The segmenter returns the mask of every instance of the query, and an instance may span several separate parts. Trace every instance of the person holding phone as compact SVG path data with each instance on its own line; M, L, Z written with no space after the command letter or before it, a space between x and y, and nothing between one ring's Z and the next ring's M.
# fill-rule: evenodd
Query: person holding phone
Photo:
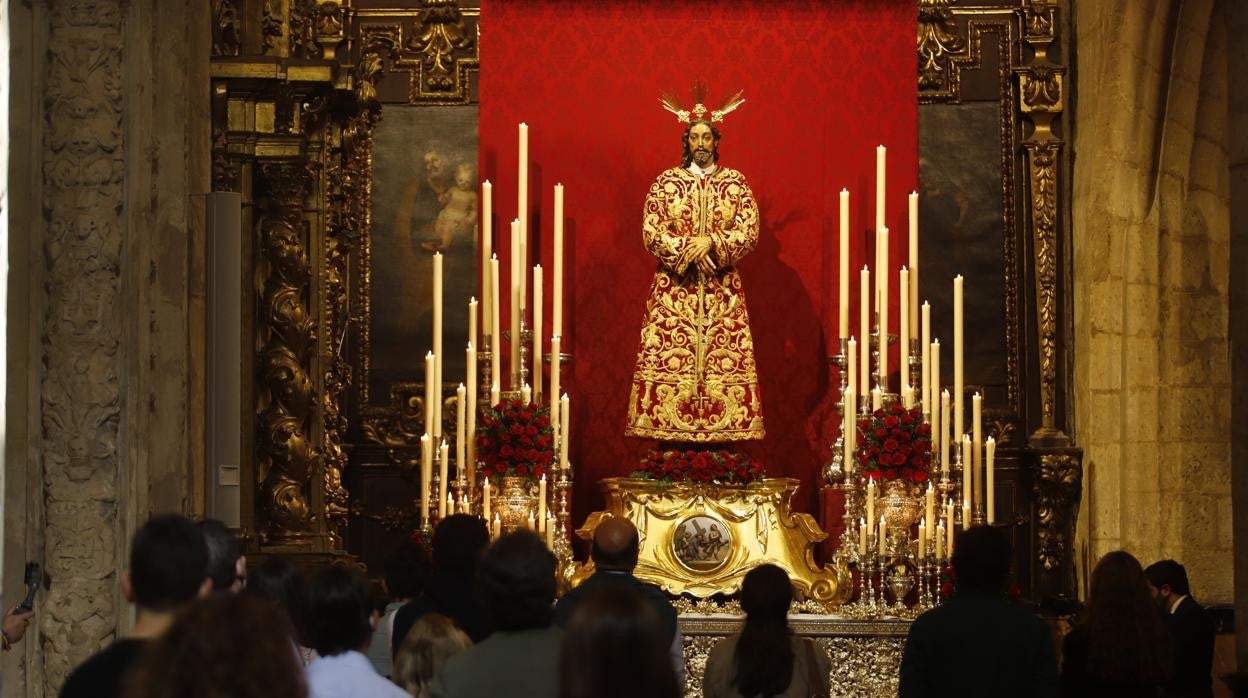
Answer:
M17 642L21 641L34 614L34 610L24 610L19 606L14 606L4 615L0 635L0 645L4 651L8 651Z

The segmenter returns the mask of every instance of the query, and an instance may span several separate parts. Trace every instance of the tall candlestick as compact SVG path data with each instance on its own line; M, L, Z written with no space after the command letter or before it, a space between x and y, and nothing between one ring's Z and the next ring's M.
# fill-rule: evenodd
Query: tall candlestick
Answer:
M490 262L493 252L492 229L492 184L487 180L482 183L482 196L481 241L481 261L482 335L491 337L492 328L489 320L492 317L494 298L491 294L490 277ZM470 335L471 340L479 346L485 346L486 342ZM495 346L491 341L490 346Z
M950 403L950 396L948 390L944 390L941 394L941 403L938 423L934 426L938 436L940 447L940 451L941 467L942 473L948 473L950 469L948 423L949 423Z
M849 195L848 189L842 189L839 198L839 243L838 280L839 288L838 319L839 337L843 338L848 336L849 332Z
M554 217L553 264L552 335L563 336L563 286L564 242L564 185L556 184L554 188ZM552 398L557 399L559 394L552 388Z
M984 505L983 476L982 403L982 397L977 391L972 398L973 417L972 424L972 456L977 478L975 482L975 489L973 493L973 506L980 506Z
M900 384L903 390L910 385L910 368L908 359L910 347L909 310L910 301L909 284L909 269L903 266L899 272L899 348Z
M422 526L428 523L430 518L429 508L430 500L430 489L432 477L432 448L430 435L426 432L420 439L421 447L421 492L420 497Z
M444 439L439 448L438 466L440 479L438 495L440 504L447 501L448 477L449 446Z
M528 125L520 122L518 129L519 133L518 182L518 207L517 211L519 247L518 246L519 305L521 309L527 308L527 277L528 261L527 257L528 237Z
M544 523L546 519L547 503L547 485L545 473L539 478L538 503L538 513L537 520Z
M846 366L848 388L857 396L858 392L857 353L858 350L856 338L851 336L847 342L847 368ZM852 414L856 411L855 405L851 403L845 403L844 408L847 413Z
M963 498L968 505L973 506L975 493L975 470L972 466L973 460L972 452L973 448L970 435L963 433L961 442L963 467L962 481L963 487Z
M442 435L442 407L441 403L444 348L443 341L443 255L437 251L433 256L433 350L435 358L435 376L434 383L437 393L434 405L432 436L436 442Z
M521 305L521 292L520 285L525 276L520 260L520 222L514 219L511 225L512 247L511 272L510 343L510 357L511 365L509 371L511 378L510 385L512 390L518 390L520 386L520 348L522 340L520 331Z
M539 404L541 403L542 387L543 304L543 277L542 268L539 263L533 267L533 306L532 310L533 326L533 345L531 357L532 367L531 374L534 399Z
M467 471L467 391L465 384L459 383L456 392L457 401L456 418L456 462L458 478L465 478Z
M885 225L886 169L886 147L879 144L876 151L876 185L875 216L875 229L878 230Z
M988 436L986 443L985 474L986 514L988 525L995 524L995 457L996 443L994 437Z
M853 470L853 458L856 436L855 431L856 415L852 407L855 403L855 394L853 388L847 388L843 394L843 403L846 407L843 412L842 432L843 448L843 471L847 477Z
M559 410L557 407L561 389L561 377L559 356L561 349L561 336L555 334L551 339L550 389L550 397L549 402L552 407L550 416L552 424L552 434L557 442L560 432Z
M888 337L889 315L889 297L888 280L889 256L888 252L889 234L887 227L881 227L878 234L878 246L881 265L876 271L878 284L879 299L878 303L879 323L879 364L880 386L884 392L888 392Z
M490 312L490 334L492 341L490 347L490 379L491 385L497 384L501 385L500 365L501 359L500 308L500 294L499 261L496 255L491 258L489 271L490 275L490 293L493 300ZM496 400L491 404L498 404Z
M963 375L963 278L960 274L954 277L954 309L954 383L952 397L953 425L955 437L960 439L964 432Z
M868 523L869 531L874 522L875 500L876 488L874 478L869 478L867 487L866 502L866 519Z
M468 306L468 318L469 322L468 341L473 344L477 341L478 313L479 303L475 297L471 297Z
M466 349L467 382L466 391L467 396L466 457L466 469L468 485L470 489L475 487L476 479L476 422L478 399L478 383L476 349L470 341Z
M929 482L925 495L925 514L927 521L932 522L936 521L935 510L935 490L930 481Z
M871 337L869 319L872 301L870 286L870 271L865 264L860 273L860 334L863 338L860 348L861 353L859 365L859 383L857 387L859 394L866 395L871 385L869 378Z
M910 301L910 314L907 319L910 323L912 335L918 332L918 297L919 285L918 281L919 265L918 226L918 206L919 198L917 192L911 192L908 197L909 215L909 250L908 261L911 274Z
M561 396L560 404L561 418L560 416L561 428L560 453L560 467L566 477L569 469L568 450L570 438L570 408L568 395L566 393Z
M936 407L933 401L935 395L931 392L930 377L930 304L924 300L921 311L921 335L920 340L921 356L921 398L924 410L933 415L936 411Z
M436 401L435 383L436 379L436 366L433 351L428 351L425 358L425 400L424 405L425 433L432 435L434 431L433 425L434 421L434 405Z

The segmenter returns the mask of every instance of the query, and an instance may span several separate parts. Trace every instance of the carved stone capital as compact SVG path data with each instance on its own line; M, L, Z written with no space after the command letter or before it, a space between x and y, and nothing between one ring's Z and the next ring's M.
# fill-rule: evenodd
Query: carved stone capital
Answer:
M1077 511L1081 499L1082 483L1082 451L1077 449L1035 452L1033 487L1034 505L1036 509L1034 549L1041 569L1036 576L1038 580L1037 591L1041 594L1063 593L1071 596L1074 591L1074 567L1071 555Z

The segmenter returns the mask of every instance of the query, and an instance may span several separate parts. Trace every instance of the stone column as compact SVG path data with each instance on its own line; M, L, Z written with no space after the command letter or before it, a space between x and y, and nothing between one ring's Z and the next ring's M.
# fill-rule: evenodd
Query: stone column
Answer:
M1237 653L1239 672L1248 672L1248 611L1248 273L1231 274L1229 285L1229 326L1231 359L1232 399L1231 438L1233 541L1235 614L1240 629L1237 633ZM1230 175L1230 267L1241 272L1248 268L1248 85L1242 77L1248 72L1248 4L1226 1L1228 49L1227 71L1229 92L1228 147Z

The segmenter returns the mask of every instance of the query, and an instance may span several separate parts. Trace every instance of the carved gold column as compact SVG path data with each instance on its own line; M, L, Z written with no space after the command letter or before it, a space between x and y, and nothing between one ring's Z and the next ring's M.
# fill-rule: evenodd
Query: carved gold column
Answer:
M1064 111L1064 68L1049 55L1055 36L1058 9L1052 0L1030 0L1022 10L1024 42L1034 51L1034 59L1017 71L1020 113L1033 127L1023 142L1026 168L1026 209L1033 253L1038 367L1039 371L1038 421L1029 438L1033 475L1033 493L1036 513L1033 543L1040 566L1035 575L1035 595L1075 592L1075 571L1071 545L1081 492L1081 450L1074 447L1063 427L1066 394L1061 381L1066 350L1061 338L1070 336L1062 298L1069 282L1061 267L1063 243L1067 234L1060 205L1059 187L1065 170L1062 156L1065 143L1058 131Z

